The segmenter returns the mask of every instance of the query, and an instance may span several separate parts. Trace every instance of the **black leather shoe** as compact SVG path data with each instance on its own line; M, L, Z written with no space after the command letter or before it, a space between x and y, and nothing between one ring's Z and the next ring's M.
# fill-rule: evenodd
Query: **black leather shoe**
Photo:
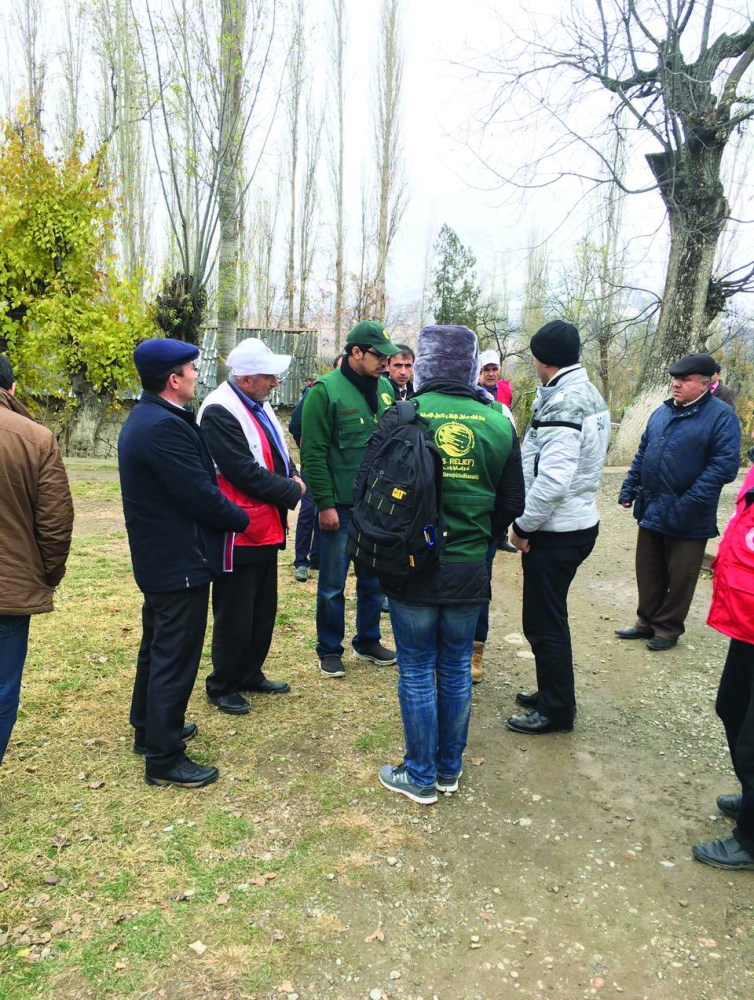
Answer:
M631 640L634 639L649 639L654 635L653 630L633 626L629 627L615 630L615 634L618 638Z
M672 648L676 645L677 641L676 639L671 639L655 635L651 638L647 640L646 644L647 648L653 651L666 651Z
M519 553L520 555L520 550L509 541L510 540L504 539L506 540L498 540L497 547L497 551L503 551L511 553Z
M533 735L541 735L559 732L572 732L574 723L560 724L542 715L537 710L533 712L511 717L507 721L508 728L515 732Z
M188 742L197 735L198 729L196 724L191 723L184 725L182 732L181 737L184 742ZM137 734L133 747L133 752L138 755L145 756L147 753L146 741L145 737L141 738Z
M287 682L281 681L275 681L265 678L257 685L247 689L250 693L271 694L283 694L290 692L290 686Z
M515 697L515 702L523 707L532 709L536 708L539 702L539 691L529 693L525 692L518 692Z
M754 855L742 847L734 836L725 839L719 839L705 843L693 845L691 854L700 862L716 868L727 870L754 870Z
M722 795L717 797L717 806L721 813L726 816L737 819L740 814L742 805L742 795L738 795L731 794L729 795Z
M216 707L225 714L236 715L248 714L250 710L249 702L236 692L217 696L206 695L208 702Z
M157 786L173 785L177 787L192 788L200 788L215 782L219 775L218 769L212 766L200 765L187 758L185 758L171 770L158 774L145 773L145 781L148 785Z

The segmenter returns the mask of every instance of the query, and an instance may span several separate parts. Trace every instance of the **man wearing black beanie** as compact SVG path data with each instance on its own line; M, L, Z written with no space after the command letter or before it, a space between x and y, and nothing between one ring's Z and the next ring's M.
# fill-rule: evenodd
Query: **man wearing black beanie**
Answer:
M511 526L511 542L522 551L523 581L523 630L535 656L538 691L518 694L515 701L534 711L509 718L506 725L513 731L533 735L572 731L576 708L573 666L567 608L568 590L580 564L590 555L598 535L599 519L595 499L610 438L610 419L606 404L579 362L580 338L575 325L557 320L545 324L529 341L535 369L542 382L535 400L532 418L522 449L526 494L525 512Z

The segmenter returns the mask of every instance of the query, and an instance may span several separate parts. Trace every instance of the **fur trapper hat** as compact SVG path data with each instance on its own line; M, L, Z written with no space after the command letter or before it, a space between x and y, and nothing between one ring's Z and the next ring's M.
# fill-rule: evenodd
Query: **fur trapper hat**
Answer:
M449 380L461 382L474 388L477 384L480 370L478 341L475 334L465 326L429 326L422 329L418 336L418 344L413 374L415 390L419 392L423 385L439 380Z

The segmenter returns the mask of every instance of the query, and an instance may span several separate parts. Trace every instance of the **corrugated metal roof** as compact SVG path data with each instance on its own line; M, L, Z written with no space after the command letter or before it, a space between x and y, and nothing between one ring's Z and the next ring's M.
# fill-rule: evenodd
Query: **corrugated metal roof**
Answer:
M255 328L238 328L236 344L249 337L259 337L274 353L291 355L292 361L279 386L271 395L270 401L273 406L295 406L306 383L317 375L320 367L317 353L318 347L318 333L314 330L271 330ZM206 328L203 339L199 363L196 395L198 404L217 386L217 328Z

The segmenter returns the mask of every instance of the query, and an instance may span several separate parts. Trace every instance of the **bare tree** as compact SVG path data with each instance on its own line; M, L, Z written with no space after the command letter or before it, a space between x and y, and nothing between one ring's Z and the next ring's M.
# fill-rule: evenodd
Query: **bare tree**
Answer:
M217 382L228 376L225 360L236 344L238 313L239 253L239 220L242 162L240 135L243 118L243 100L244 58L246 22L246 0L220 0L220 78L219 85L220 107L218 130L218 153L220 161L218 191L218 213L219 221L217 333L218 363Z
M432 303L433 295L432 268L434 256L434 248L438 233L435 213L433 205L428 219L424 252L422 291L419 309L419 321L420 329L425 326L427 313Z
M332 29L331 40L331 69L335 108L335 124L330 146L330 165L335 201L336 220L335 259L336 276L335 285L335 331L336 347L339 351L343 347L344 332L343 328L345 284L344 248L345 244L344 206L345 154L345 62L347 39L347 20L344 0L331 0Z
M374 108L374 136L378 176L379 208L377 239L376 288L376 318L384 322L386 311L386 271L391 247L406 205L407 190L404 174L400 128L400 116L403 73L403 59L401 35L401 0L383 0L381 4L375 103Z
M356 323L363 319L375 316L377 311L377 287L375 279L375 249L376 241L372 226L372 220L374 213L374 200L371 188L367 181L366 176L362 173L359 221L359 271L350 277L353 288L353 302L351 312L351 320Z
M124 272L142 284L150 259L150 237L149 172L143 132L148 111L148 100L138 60L139 56L135 22L130 0L96 0L92 7L92 23L99 61L101 94L99 100L99 143L107 148L104 164L115 184L117 191L117 230L119 254Z
M299 296L298 327L304 329L307 306L308 287L317 246L319 231L319 197L317 181L318 169L321 156L321 138L324 125L324 115L315 109L313 94L309 91L306 108L306 149L301 181L301 206L299 232Z
M259 198L256 202L252 227L253 254L252 273L255 293L257 325L266 329L271 326L277 292L277 288L272 280L277 232L277 223L281 198L281 180L282 172L278 171L272 197Z
M540 241L533 232L530 239L531 248L526 259L526 270L521 319L521 328L526 338L530 338L546 322L549 290L549 271L547 247L546 241Z
M62 67L62 90L59 117L62 145L67 155L72 152L80 126L81 79L86 41L87 19L87 11L78 0L64 0L63 7L64 29L61 57Z
M13 20L23 62L25 79L24 94L28 109L28 120L32 122L41 136L42 130L42 117L43 99L47 64L40 36L43 12L44 0L14 0L13 11Z
M138 31L140 57L146 86L156 94L156 103L149 116L150 137L178 264L176 272L168 276L157 299L157 321L167 333L196 341L206 305L209 282L216 263L221 214L237 237L238 227L232 220L255 176L273 125L281 91L279 80L262 115L261 106L265 84L269 82L278 0L254 0L246 10L245 43L237 44L239 6L225 0L213 12L200 0L166 0L158 7L145 0L146 25ZM242 190L238 190L240 160L246 149L250 154ZM224 260L238 257L229 245L225 247ZM220 371L229 344L220 348ZM240 94L237 74L243 71ZM224 42L222 26L229 28Z
M301 109L306 68L306 56L304 10L303 0L296 0L292 40L289 64L289 74L287 98L287 113L289 152L289 195L290 199L286 280L287 319L288 327L294 328L294 307L296 291L296 277L295 270L296 258L298 165L300 138Z
M604 131L622 131L628 139L638 138L637 151L652 143L657 148L645 157L651 174L643 190L656 189L662 198L670 228L670 251L658 328L640 378L636 401L625 418L612 457L620 461L630 458L649 409L661 398L667 364L680 355L704 347L710 322L724 307L727 298L741 287L735 277L713 277L715 250L730 213L721 178L722 158L731 136L754 115L746 84L754 58L754 21L745 12L736 13L715 0L676 0L661 5L652 0L588 0L563 6L553 20L538 16L534 30L505 46L478 69L496 80L496 95L480 117L484 134L491 138L489 125L533 126L548 139L544 150L540 144L535 171L512 172L494 160L498 178L510 185L533 187L570 174L598 183L602 180L576 148L584 145L606 166ZM604 108L607 101L608 113L590 117L591 107ZM488 163L486 152L478 146L477 153ZM740 30L730 34L725 28L733 24ZM564 161L576 164L564 171Z

